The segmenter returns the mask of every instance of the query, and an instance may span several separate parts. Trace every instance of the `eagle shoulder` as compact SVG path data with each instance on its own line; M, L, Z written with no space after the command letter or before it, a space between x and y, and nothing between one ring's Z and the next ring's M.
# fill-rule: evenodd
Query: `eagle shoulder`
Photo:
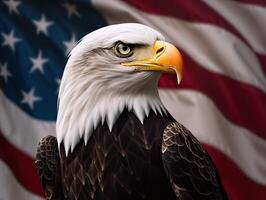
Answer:
M181 124L177 122L173 123L170 123L165 129L163 133L162 146L162 159L163 163L167 176L171 183L172 187L175 192L177 197L181 200L200 199L206 199L204 200L213 199L227 199L226 195L213 162L208 154L204 149L200 143L191 133L188 129Z
M47 200L63 200L63 194L61 188L60 162L59 155L58 146L56 137L52 136L46 136L40 140L39 144L38 144L36 157L35 164L41 183L45 191L45 196Z

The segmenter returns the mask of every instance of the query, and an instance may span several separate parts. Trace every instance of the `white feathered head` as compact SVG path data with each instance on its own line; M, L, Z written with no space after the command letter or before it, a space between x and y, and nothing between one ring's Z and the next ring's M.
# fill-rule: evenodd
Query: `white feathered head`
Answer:
M164 37L160 33L153 29L141 24L129 23L108 26L97 30L85 36L75 48L71 52L62 79L59 94L59 107L57 123L57 136L59 144L63 141L67 154L70 149L72 151L81 138L87 143L91 134L96 127L106 122L111 132L114 123L124 109L132 110L142 123L144 118L149 115L149 111L152 110L157 113L162 114L164 110L157 91L157 83L161 72L176 72L178 82L180 82L182 77L182 59L178 50L172 45L164 41Z

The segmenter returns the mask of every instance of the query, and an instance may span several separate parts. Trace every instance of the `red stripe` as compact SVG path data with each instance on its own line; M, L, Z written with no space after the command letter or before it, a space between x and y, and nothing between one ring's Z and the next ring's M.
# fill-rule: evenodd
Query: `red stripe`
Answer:
M230 199L235 200L249 200L253 199L260 200L265 200L266 194L266 186L264 186L253 181L243 173L239 167L230 159L222 153L210 146L206 145L204 145L205 149L209 152L215 163L221 178L224 186Z
M137 0L126 0L129 4L140 10L144 12L161 15L170 16L189 21L196 22L212 24L216 26L219 26L229 31L235 35L243 41L252 49L254 49L250 45L248 41L242 36L240 32L236 29L214 10L202 1L196 0L191 0L187 1L181 0L167 0L163 1L159 0L147 0L143 1ZM266 76L266 56L254 52L260 59L262 66L262 68Z
M266 1L264 0L232 0L240 3L246 3L254 5L255 4L262 6L266 6Z
M34 160L18 149L13 145L8 142L4 137L2 133L0 131L0 159L3 160L12 171L18 181L25 188L29 191L38 195L43 196L44 196L43 190L39 180L39 178L36 173L35 165L34 164ZM27 136L26 134L25 132L25 136Z
M191 21L207 23L218 25L224 27L225 27L229 30L235 29L230 24L215 11L206 4L204 2L196 0L185 1L181 0L167 0L163 1L159 0L148 0L144 1L136 0L126 0L126 2L138 9L149 13L163 15L167 16L176 17L180 19Z
M202 1L196 0L191 0L187 1L181 0L167 0L163 1L159 0L148 0L144 1L136 0L125 0L130 4L138 9L149 13L162 15L174 17L185 20L194 22L198 22L211 24L222 27L233 33L243 40L245 40L236 29L214 10Z
M182 53L185 62L184 71L184 77L181 83L180 88L188 89L192 89L203 93L210 97L223 114L230 120L234 123L244 127L252 131L261 137L266 138L266 122L265 124L266 116L266 94L262 92L262 91L251 85L240 82L223 75L208 71L193 61L189 56L184 53ZM165 88L177 88L176 78L175 76L163 75L159 82L159 86Z

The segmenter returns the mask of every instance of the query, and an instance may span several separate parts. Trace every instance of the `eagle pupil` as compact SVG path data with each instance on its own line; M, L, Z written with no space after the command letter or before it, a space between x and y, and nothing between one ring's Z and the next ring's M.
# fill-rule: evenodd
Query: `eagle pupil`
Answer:
M128 49L129 48L125 46L121 49L123 49L123 51L127 51Z

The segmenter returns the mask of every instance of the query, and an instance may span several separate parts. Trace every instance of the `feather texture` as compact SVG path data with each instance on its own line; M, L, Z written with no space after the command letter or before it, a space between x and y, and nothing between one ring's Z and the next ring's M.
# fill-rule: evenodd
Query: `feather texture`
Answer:
M134 113L124 110L115 123L112 131L110 133L107 123L98 126L94 131L86 146L82 139L71 153L66 156L64 144L60 144L60 158L58 154L56 139L50 136L42 140L39 144L36 163L37 170L45 190L47 199L78 200L118 200L122 199L133 200L199 200L203 199L222 200L226 200L227 198L214 165L211 159L196 138L183 126L174 120L169 114L163 116L157 115L152 111L142 124Z
M191 134L189 130L179 123L175 122L168 125L164 131L163 135L162 146L162 157L165 170L178 199L183 200L197 199L198 200L218 200L227 199L226 195L221 184L219 176L211 159L198 140Z
M161 158L161 143L163 131L167 124L173 120L169 115L169 117L157 115L153 112L150 113L148 118L144 118L143 125L133 112L129 112L125 110L117 120L111 132L110 132L107 124L99 125L92 135L86 146L83 141L78 144L73 152L66 156L63 142L60 147L62 175L62 187L65 195L65 199L82 200L87 199L104 200L108 199L113 200L125 199L130 200L161 200L165 199L172 200L176 199L175 195L167 178L164 171Z
M38 145L35 164L36 165L37 173L39 176L43 187L45 191L45 195L47 200L63 200L63 194L61 188L61 180L60 163L58 147L57 140L54 136L47 136L43 138L42 138Z

